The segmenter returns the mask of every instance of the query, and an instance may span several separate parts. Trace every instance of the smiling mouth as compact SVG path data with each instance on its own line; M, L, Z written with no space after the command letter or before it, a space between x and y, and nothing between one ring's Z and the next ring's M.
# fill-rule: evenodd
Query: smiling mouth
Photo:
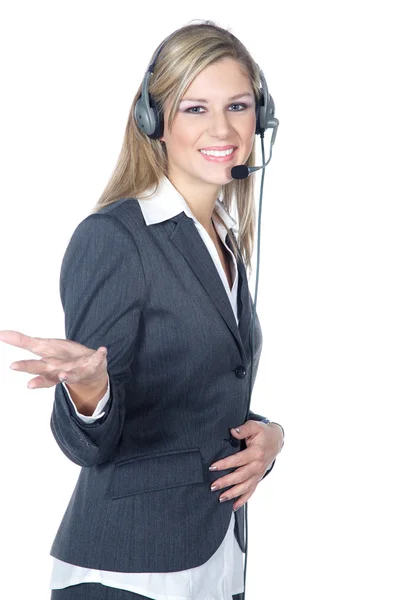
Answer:
M228 156L232 154L236 148L237 147L232 147L230 148L218 150L214 149L206 150L208 149L200 149L200 153L201 153L208 156L223 157Z
M225 163L231 161L236 154L237 147L231 148L224 150L199 150L199 152L203 157L206 161L217 163Z

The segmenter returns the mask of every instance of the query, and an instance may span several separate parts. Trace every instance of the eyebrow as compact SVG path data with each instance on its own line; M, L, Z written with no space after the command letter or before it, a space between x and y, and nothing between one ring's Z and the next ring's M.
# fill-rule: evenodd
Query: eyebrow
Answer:
M246 96L254 97L252 96L254 95L248 92L243 92L245 93L238 94L228 99L228 101L236 100L236 99ZM204 99L198 99L200 98L195 99L191 98L183 98L182 97L181 102L186 101L197 102L208 103L208 100Z

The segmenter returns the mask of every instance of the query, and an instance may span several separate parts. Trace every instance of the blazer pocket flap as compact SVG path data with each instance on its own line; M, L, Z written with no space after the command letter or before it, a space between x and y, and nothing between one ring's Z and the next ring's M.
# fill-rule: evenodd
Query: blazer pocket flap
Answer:
M191 449L167 452L129 459L116 463L112 477L110 489L111 498L115 499L142 493L204 482L204 474L202 457L200 449Z

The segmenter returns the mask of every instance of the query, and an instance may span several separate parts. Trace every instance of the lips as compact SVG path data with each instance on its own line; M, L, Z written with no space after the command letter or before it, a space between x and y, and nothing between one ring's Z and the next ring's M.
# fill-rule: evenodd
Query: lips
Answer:
M226 146L217 146L207 147L199 149L200 150L204 150L208 151L210 150L223 151L231 149L236 149L236 146L232 145L228 145Z
M203 150L214 150L221 151L228 150L233 148L233 151L229 154L225 156L217 156L207 155L203 153L199 150L199 154L206 160L210 162L217 163L226 163L231 161L235 158L237 151L237 147L229 146L225 146L227 147L222 147L206 148Z

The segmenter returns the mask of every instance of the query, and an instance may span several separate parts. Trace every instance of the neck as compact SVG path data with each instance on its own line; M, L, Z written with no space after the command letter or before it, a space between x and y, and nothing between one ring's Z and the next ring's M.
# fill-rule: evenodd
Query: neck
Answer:
M203 226L210 236L214 236L215 232L212 223L211 218L214 213L215 203L222 186L210 185L200 186L192 181L186 181L182 178L177 179L172 175L168 173L168 178L173 185L184 198L194 216Z

